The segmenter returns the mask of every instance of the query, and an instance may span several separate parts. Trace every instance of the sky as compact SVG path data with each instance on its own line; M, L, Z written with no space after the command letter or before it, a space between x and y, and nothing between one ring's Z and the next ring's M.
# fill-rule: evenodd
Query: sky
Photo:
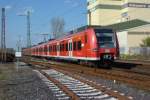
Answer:
M32 44L36 44L39 42L43 41L43 36L39 34L51 34L50 21L52 18L56 17L60 17L64 19L65 23L65 31L68 31L78 27L80 27L87 24L86 12L87 12L86 2L88 1L84 0L0 0L0 8L5 7L6 9L6 46L9 48L16 48L17 41L18 41L20 37L21 43L22 46L26 46L26 36L27 32L26 21L27 21L25 16L19 16L19 14L23 14L28 10L32 11L31 12L31 36ZM0 11L0 16L1 14L1 9ZM0 22L1 24L1 19ZM1 27L0 30L1 32Z

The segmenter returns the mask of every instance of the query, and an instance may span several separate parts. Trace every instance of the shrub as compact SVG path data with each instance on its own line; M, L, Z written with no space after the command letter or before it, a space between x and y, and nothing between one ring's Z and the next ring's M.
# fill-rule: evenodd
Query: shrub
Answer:
M146 38L142 41L141 47L150 47L150 37L148 37Z

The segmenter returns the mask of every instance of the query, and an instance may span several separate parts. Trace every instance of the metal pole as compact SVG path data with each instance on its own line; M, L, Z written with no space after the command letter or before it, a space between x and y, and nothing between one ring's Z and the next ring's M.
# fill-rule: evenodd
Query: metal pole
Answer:
M17 56L17 67L16 65L17 69L16 67L18 73L19 63L19 58Z
M21 38L19 36L19 40L17 42L17 52L21 52ZM18 73L19 68L20 58L19 57L15 58L17 59L16 68Z
M1 31L1 48L6 48L5 41L5 8L2 8L2 21L1 19L2 23L1 28L2 26Z
M91 24L91 19L92 21L91 16L91 11L88 11L89 19L89 27Z
M2 12L1 25L1 50L2 48L1 54L1 58L2 62L5 61L6 61L6 53L5 48L6 50L5 37L5 8L2 8Z
M28 11L27 14L27 47L31 47L31 39L30 34L31 36L30 31L30 24L31 26L30 21L30 11Z

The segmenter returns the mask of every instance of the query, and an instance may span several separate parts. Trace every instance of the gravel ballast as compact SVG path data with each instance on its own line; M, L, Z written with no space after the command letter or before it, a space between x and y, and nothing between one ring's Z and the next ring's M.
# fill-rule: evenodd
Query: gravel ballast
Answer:
M23 63L21 63L17 71L15 62L10 64L0 64L0 69L2 73L3 71L3 76L5 75L6 77L2 79L0 79L0 100L57 100L51 91L42 80L38 77L36 73L32 71L32 69L27 66Z

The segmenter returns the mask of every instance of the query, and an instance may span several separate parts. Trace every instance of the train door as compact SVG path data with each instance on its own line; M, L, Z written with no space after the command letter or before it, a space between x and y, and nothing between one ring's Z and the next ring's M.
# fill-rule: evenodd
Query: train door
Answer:
M57 50L57 56L61 55L60 54L60 47L58 42L57 44L57 48L56 46Z
M68 47L69 57L72 57L72 51L73 50L72 46L73 48L72 43L72 39L68 41Z

